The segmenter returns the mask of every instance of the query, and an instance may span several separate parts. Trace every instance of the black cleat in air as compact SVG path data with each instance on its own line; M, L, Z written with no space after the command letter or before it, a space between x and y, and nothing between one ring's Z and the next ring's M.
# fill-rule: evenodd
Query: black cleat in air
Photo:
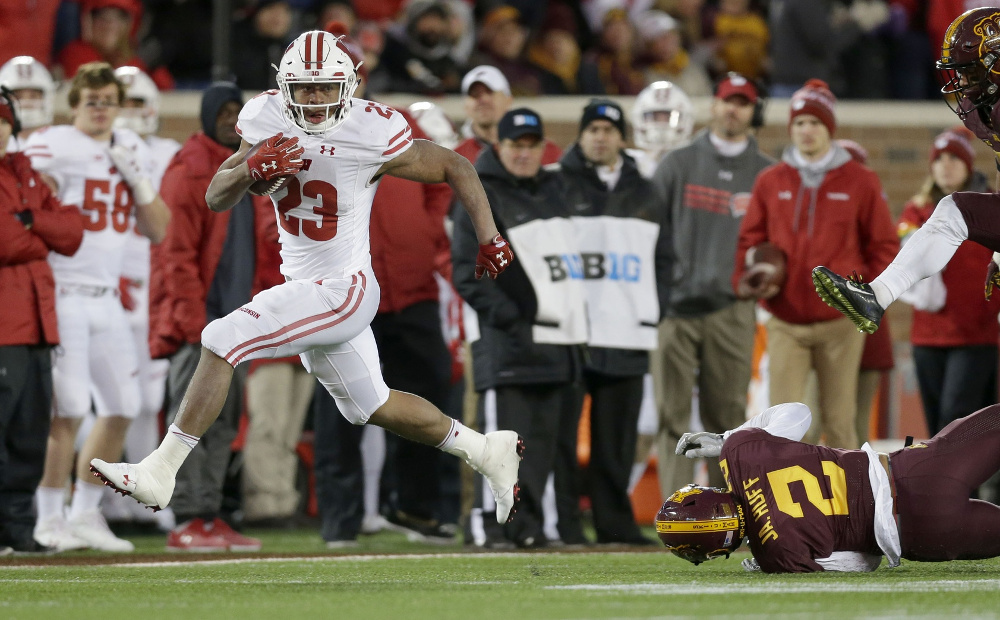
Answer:
M840 276L823 266L818 266L812 270L812 278L817 292L823 301L849 318L861 332L872 334L878 329L884 310L878 303L870 285L863 282L856 273L851 279Z

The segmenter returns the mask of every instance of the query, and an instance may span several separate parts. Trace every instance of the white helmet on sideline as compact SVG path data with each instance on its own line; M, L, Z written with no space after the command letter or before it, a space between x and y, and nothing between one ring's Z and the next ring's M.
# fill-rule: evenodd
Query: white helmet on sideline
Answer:
M424 101L413 103L407 109L417 121L420 129L429 136L432 141L439 145L449 149L454 149L459 141L459 137L455 130L454 126L439 106L431 102Z
M125 84L126 100L141 100L144 104L140 107L123 106L114 123L114 127L131 129L142 136L153 134L158 130L159 122L160 95L158 89L152 79L144 72L137 67L129 66L123 66L115 70L115 75Z
M23 129L31 129L51 124L53 120L54 110L55 84L49 72L42 63L30 56L17 56L6 62L0 69L0 83L12 91L18 98L19 116ZM29 97L19 91L33 90L41 92L41 97Z
M358 69L360 62L356 64L341 38L324 31L309 31L298 36L287 48L276 69L276 79L286 106L286 113L292 122L309 134L319 134L338 128L347 118L351 109L351 100L358 85ZM293 96L296 85L325 83L333 85L340 90L336 101L328 104L310 105L296 103ZM326 118L317 124L307 120L307 112L311 109L326 107Z
M636 146L644 150L657 152L672 150L684 145L690 140L694 125L693 107L691 101L681 88L668 81L657 81L644 88L636 98L631 114Z

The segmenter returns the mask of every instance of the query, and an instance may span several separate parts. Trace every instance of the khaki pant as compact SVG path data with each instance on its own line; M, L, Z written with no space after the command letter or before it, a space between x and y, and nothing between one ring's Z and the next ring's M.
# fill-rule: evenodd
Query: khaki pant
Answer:
M243 485L243 505L247 521L287 517L294 514L300 499L295 485L298 459L295 451L314 390L314 379L299 363L269 363L256 368L247 380L246 395L249 426L244 447Z
M741 300L724 309L696 318L667 318L659 324L659 347L651 356L651 370L660 418L660 430L658 438L658 476L664 498L686 484L693 482L695 460L675 455L676 444L682 434L691 430L690 426L693 391L696 381L699 389L699 413L705 430L720 433L736 427L746 421L747 389L750 381L755 328L754 303ZM716 463L709 462L710 484L725 488L723 477Z
M857 407L858 372L865 341L864 337L847 318L806 324L792 324L773 317L768 321L769 390L771 403L801 402L807 397L807 387L810 371L815 369L818 388L818 411L814 411L814 420L818 417L826 445L837 448L855 449L859 447L856 429Z

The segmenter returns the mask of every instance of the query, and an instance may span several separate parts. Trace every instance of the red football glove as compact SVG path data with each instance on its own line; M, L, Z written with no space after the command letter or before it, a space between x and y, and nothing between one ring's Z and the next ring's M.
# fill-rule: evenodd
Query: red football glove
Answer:
M491 242L486 244L480 244L476 262L475 277L480 280L485 273L492 279L496 279L497 275L504 270L513 262L514 256L510 244L498 233Z
M270 180L276 177L295 174L301 170L303 163L300 157L304 150L298 143L298 137L284 138L282 132L268 139L246 159L251 176L256 180Z

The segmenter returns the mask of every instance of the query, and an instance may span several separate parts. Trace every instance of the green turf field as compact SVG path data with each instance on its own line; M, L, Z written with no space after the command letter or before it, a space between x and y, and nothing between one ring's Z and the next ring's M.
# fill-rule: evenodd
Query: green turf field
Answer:
M93 553L64 554L46 559L0 558L0 620L43 618L115 620L155 619L264 618L426 619L527 620L557 618L745 618L758 617L839 618L865 617L1000 618L1000 560L927 564L905 562L899 569L881 568L873 574L827 574L772 576L745 573L738 562L745 554L695 567L664 552L595 551L475 553L458 546L444 547L408 543L400 534L384 534L364 539L360 547L347 552L326 552L314 530L285 533L249 532L264 538L264 551L277 557L253 558L237 554L191 556L162 553L162 536L136 537L137 553L121 556Z

